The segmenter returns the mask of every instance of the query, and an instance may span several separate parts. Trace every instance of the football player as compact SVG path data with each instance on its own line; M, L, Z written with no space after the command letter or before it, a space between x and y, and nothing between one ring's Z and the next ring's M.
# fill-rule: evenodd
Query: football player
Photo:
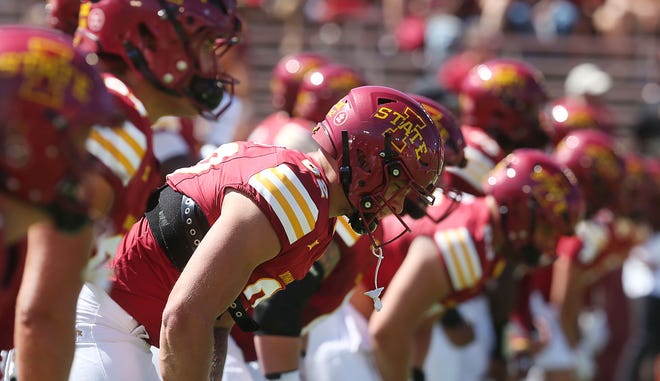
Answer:
M89 254L89 247L95 231L91 220L100 220L107 212L106 204L98 202L93 186L97 170L85 151L85 140L94 124L112 125L121 121L100 75L73 46L71 38L57 31L21 26L1 26L0 31L0 123L2 138L0 210L3 222L0 266L3 282L0 295L0 349L11 349L14 323L16 328L15 343L29 368L24 369L22 379L66 379L73 354L73 332L76 297L82 285L81 273ZM21 285L17 299L11 284ZM14 316L14 301L18 306ZM28 249L24 253L23 242Z
M267 378L273 378L279 373L285 373L288 379L294 380L300 377L296 371L300 366L300 354L305 342L301 339L321 321L340 307L365 271L377 265L377 257L371 254L373 244L370 237L357 234L344 218L339 218L335 227L335 236L328 249L303 279L293 283L286 289L258 305L255 310L255 320L262 326L255 334L245 333L234 328L233 335L242 351L246 361L259 361L259 368ZM455 119L446 108L429 99L409 94L415 100L419 102L430 115L439 131L444 146L445 162L454 165L462 161L463 139ZM395 217L387 217L392 220L391 226L392 236L384 241L382 229L377 229L374 233L375 242L388 242L401 233L399 220ZM314 375L328 370L327 364L307 362L308 367L301 370L307 379L313 379ZM344 367L345 374L355 374L356 368ZM406 199L403 213L408 213L410 201ZM312 343L306 351L315 351L316 344ZM329 379L342 377L332 374L325 374ZM313 338L317 343L323 334L317 334ZM419 217L424 216L423 207L415 208L423 211ZM342 327L333 327L334 332ZM326 69L329 65L318 70Z
M434 188L442 167L442 145L439 132L424 109L404 93L383 86L363 86L352 90L330 110L313 134L320 148L308 154L286 148L243 142L225 144L195 166L178 170L167 177L167 182L151 199L145 216L136 223L125 237L112 264L114 275L110 293L88 285L83 289L78 307L78 339L72 379L92 379L97 375L106 375L110 379L157 379L158 375L151 362L150 345L160 347L160 368L163 379L203 380L222 374L228 331L234 320L241 329L252 330L258 328L250 316L252 309L297 279L302 279L331 241L336 216L347 215L354 231L371 235L381 217L401 210L404 198L410 193L429 203L433 199L427 190Z
M383 380L405 380L411 375L412 338L426 312L437 303L450 306L479 294L486 280L497 276L502 269L504 259L532 266L538 265L544 257L554 254L554 245L560 236L570 233L581 216L581 197L573 175L540 150L518 149L501 161L489 174L482 185L486 196L463 201L449 218L435 224L420 220L424 225L411 227L416 234L401 265L394 276L383 299L383 310L371 316L369 329L374 358Z
M144 212L149 194L161 183L158 165L152 151L152 124L163 115L191 116L202 113L215 118L221 110L217 108L222 98L231 93L232 81L217 63L218 57L237 41L240 25L236 14L234 1L214 2L194 2L183 8L153 0L130 3L114 0L79 3L80 25L73 40L89 62L98 62L106 85L115 100L116 106L128 119L114 128L95 127L86 144L88 150L100 164L101 174L94 183L96 203L108 205L110 223L96 243L96 252L86 275L90 281L107 282L107 272L97 271L108 258L113 256L121 237ZM18 370L22 377L27 377L42 368L34 365L34 359L46 357L19 352L16 357ZM63 0L50 5L65 5ZM43 374L41 378L50 378L52 374ZM77 18L63 15L62 19Z

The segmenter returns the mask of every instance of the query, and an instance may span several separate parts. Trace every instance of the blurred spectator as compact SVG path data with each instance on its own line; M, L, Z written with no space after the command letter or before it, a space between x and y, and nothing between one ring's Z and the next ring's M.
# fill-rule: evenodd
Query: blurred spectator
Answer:
M564 91L567 96L579 96L602 97L612 88L612 79L610 75L598 66L592 63L584 62L573 67L567 74L564 84Z
M604 0L600 6L593 11L593 26L598 33L605 35L618 35L645 34L652 35L660 32L660 3L656 0Z
M575 25L579 22L580 18L579 10L573 2L566 0L542 0L538 1L512 1L507 8L505 14L506 29L513 32L532 33L536 35L540 40L547 40L556 38L557 36L566 35L573 33Z

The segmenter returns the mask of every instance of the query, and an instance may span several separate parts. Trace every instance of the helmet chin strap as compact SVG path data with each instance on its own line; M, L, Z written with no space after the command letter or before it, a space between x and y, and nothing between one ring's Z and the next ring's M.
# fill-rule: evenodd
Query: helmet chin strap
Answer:
M352 208L353 212L349 218L349 223L354 231L360 234L368 234L373 242L371 248L372 254L378 258L374 279L375 285L375 289L363 293L368 296L373 300L374 308L377 312L382 309L382 304L380 296L384 288L378 286L377 280L379 270L383 257L382 252L382 248L376 244L371 234L377 226L377 219L374 219L368 224L355 206L351 202L349 196L349 191L352 180L352 171L350 165L350 154L348 140L348 131L342 130L342 162L339 171L340 179L345 196Z
M360 234L367 234L375 230L377 223L376 219L368 224L358 210L352 203L349 197L349 191L352 180L352 170L350 164L350 155L348 137L348 131L344 130L342 132L342 162L339 169L339 175L343 191L352 209L352 213L349 217L349 223L354 231Z

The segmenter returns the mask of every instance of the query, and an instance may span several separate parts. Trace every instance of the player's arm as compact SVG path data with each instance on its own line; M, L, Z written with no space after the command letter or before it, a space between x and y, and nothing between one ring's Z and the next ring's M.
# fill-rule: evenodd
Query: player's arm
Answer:
M580 281L582 272L582 268L574 259L567 256L559 256L553 265L554 265L550 299L552 303L558 307L559 311L559 318L561 326L569 345L573 348L576 347L580 339L578 324L578 316L582 306L582 302L584 298L584 289Z
M410 247L406 258L392 280L383 299L383 307L381 311L372 313L369 324L369 329L374 355L375 362L384 381L403 381L408 379L412 368L412 357L413 336L419 325L423 315L433 304L450 290L447 278L442 263L438 258L438 249L429 237L418 237L413 242Z
M255 307L254 317L260 327L254 338L255 347L261 370L268 379L279 379L284 375L291 378L296 377L302 348L302 342L300 336L302 328L302 311L308 301L319 288L324 280L334 269L340 257L339 247L332 241L325 253L313 266L303 279L294 281L283 290L275 294Z
M17 365L21 380L67 380L74 351L74 333L76 302L83 282L82 271L89 257L94 230L90 223L74 233L61 232L49 222L43 222L31 226L28 231L28 247L24 273L17 300L15 330L15 340Z
M222 213L201 242L172 289L163 313L160 344L160 364L164 380L208 380L212 355L213 331L217 316L223 313L239 294L256 266L274 257L280 250L280 243L274 229L266 215L247 197L237 192L229 191L223 200Z
M414 333L413 340L412 363L412 381L423 380L424 378L424 365L430 346L432 335L432 329L438 317L437 313L428 314L427 313Z

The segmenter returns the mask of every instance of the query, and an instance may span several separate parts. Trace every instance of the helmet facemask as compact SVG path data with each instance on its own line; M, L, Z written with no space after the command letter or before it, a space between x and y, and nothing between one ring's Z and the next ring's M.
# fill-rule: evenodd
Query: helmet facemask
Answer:
M222 56L232 47L240 41L239 35L242 29L240 19L234 17L233 33L227 36L223 35L217 35L217 31L204 27L188 36L173 9L161 0L162 7L186 51L188 62L194 66L191 79L183 86L174 89L175 92L190 99L197 108L202 116L210 120L215 120L230 106L237 80L224 71L219 62ZM185 67L187 62L181 61L176 64ZM218 2L218 6L222 8L222 2ZM228 99L223 103L226 94Z
M530 195L526 203L527 205L522 208L529 210L529 218L516 218L508 213L501 213L501 222L505 232L509 233L514 231L520 236L522 232L525 237L513 237L509 234L505 234L508 241L509 249L516 259L525 265L531 267L538 267L544 254L536 245L534 240L536 229L536 215L539 208L538 204L532 196ZM510 220L528 220L527 227L523 229L513 227L516 223ZM507 206L506 211L511 210ZM501 206L500 211L504 210Z
M412 176L405 166L398 158L397 154L393 152L390 133L386 133L384 137L385 141L385 150L379 154L382 161L383 178L380 185L375 189L361 194L357 204L350 200L356 197L350 193L350 187L353 180L347 131L342 131L342 164L340 168L340 178L345 195L351 206L353 211L349 218L349 222L354 230L360 234L369 234L375 247L379 247L391 242L410 230L401 218L397 209L391 201L401 197L402 193L414 192L412 196L427 205L433 204L435 196L411 180ZM394 239L384 243L377 243L371 234L376 228L378 224L378 216L385 208L399 220L403 227L401 234L396 235ZM398 180L401 184L393 194L390 189Z
M442 190L442 197L447 198L449 201L440 213L435 210L430 214L425 200L409 195L405 200L402 215L407 215L416 220L426 217L437 224L445 219L455 211L461 203L463 197L463 193L457 190L451 189ZM432 204L435 205L435 200Z

